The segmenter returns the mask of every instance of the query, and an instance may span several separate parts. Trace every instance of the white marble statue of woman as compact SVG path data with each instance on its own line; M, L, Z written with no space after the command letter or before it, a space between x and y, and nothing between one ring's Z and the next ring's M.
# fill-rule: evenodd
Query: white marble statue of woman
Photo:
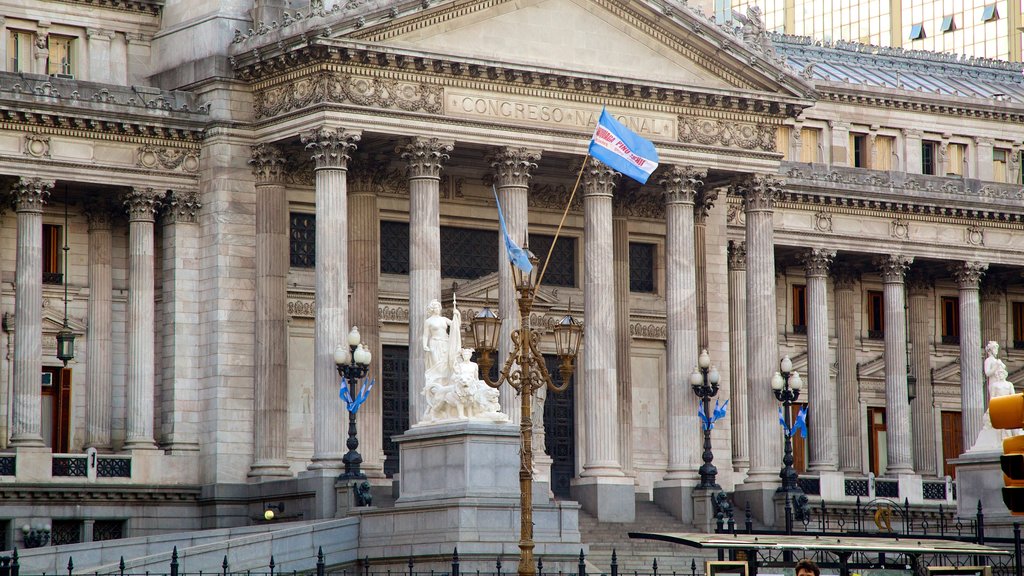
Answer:
M1004 362L997 358L999 347L995 341L989 341L986 346L987 357L984 362L984 373L987 379L988 399L1015 394L1014 385L1007 380L1008 373ZM983 425L978 437L971 451L992 450L1001 450L1003 439L1021 434L1022 430L997 430L992 427L989 411L987 409L983 416Z
M425 352L425 380L423 392L427 405L422 419L427 422L446 418L450 415L449 409L456 408L451 401L453 392L451 382L453 369L461 349L461 314L453 297L453 314L451 319L446 318L441 314L442 308L438 300L431 301L427 308L428 316L424 322L422 337L422 345Z

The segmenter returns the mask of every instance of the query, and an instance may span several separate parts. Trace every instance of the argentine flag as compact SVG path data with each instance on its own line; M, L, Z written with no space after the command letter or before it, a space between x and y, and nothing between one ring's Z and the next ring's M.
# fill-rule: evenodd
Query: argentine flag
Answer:
M635 133L613 118L603 109L589 147L589 154L611 168L643 184L658 166L658 155L653 144Z
M526 251L515 243L508 233L500 202L495 188L492 184L492 190L494 194L497 206L500 226L506 249L507 254L511 263L523 271L528 274L532 271L533 266Z

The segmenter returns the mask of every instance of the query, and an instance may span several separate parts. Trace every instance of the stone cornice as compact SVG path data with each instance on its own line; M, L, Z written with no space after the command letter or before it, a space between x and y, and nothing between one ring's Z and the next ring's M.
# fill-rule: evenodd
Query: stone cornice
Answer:
M91 8L96 7L128 12L132 12L151 15L155 16L160 14L164 5L164 0L57 0L68 4L84 6Z
M817 83L821 100L839 103L937 114L969 117L1017 123L1024 122L1024 108L1019 105L1010 106L1008 103L967 97L953 97L947 94L924 93L872 87L863 85L850 85L842 83L821 81Z
M36 501L86 503L93 501L111 502L164 501L196 502L200 497L201 491L200 487L178 486L128 485L73 484L61 483L32 484L28 483L0 484L0 498L6 500L31 500Z

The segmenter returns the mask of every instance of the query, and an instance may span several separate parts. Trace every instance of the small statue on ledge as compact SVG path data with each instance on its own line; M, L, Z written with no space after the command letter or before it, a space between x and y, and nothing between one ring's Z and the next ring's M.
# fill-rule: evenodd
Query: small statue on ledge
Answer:
M985 348L987 355L983 366L988 388L989 399L1014 394L1015 392L1013 384L1007 380L1008 373L1005 363L997 357L999 350L998 342L990 341ZM970 451L998 451L1002 449L1002 440L1022 433L1021 429L1007 430L998 430L993 428L988 409L984 413L982 427L976 440Z

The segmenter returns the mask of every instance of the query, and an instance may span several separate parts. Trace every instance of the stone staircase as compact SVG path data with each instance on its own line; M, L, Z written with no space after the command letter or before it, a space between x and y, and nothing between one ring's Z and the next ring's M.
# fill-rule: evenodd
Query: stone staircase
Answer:
M610 573L612 551L616 552L619 575L627 576L635 573L650 574L656 559L658 575L687 576L691 574L691 561L696 561L698 573L703 573L703 563L705 559L715 559L715 554L686 546L651 540L635 540L628 537L629 532L684 532L695 531L693 526L684 525L652 502L636 501L636 520L631 523L602 523L582 509L579 514L579 522L582 541L589 545L588 564L600 573L606 574Z

